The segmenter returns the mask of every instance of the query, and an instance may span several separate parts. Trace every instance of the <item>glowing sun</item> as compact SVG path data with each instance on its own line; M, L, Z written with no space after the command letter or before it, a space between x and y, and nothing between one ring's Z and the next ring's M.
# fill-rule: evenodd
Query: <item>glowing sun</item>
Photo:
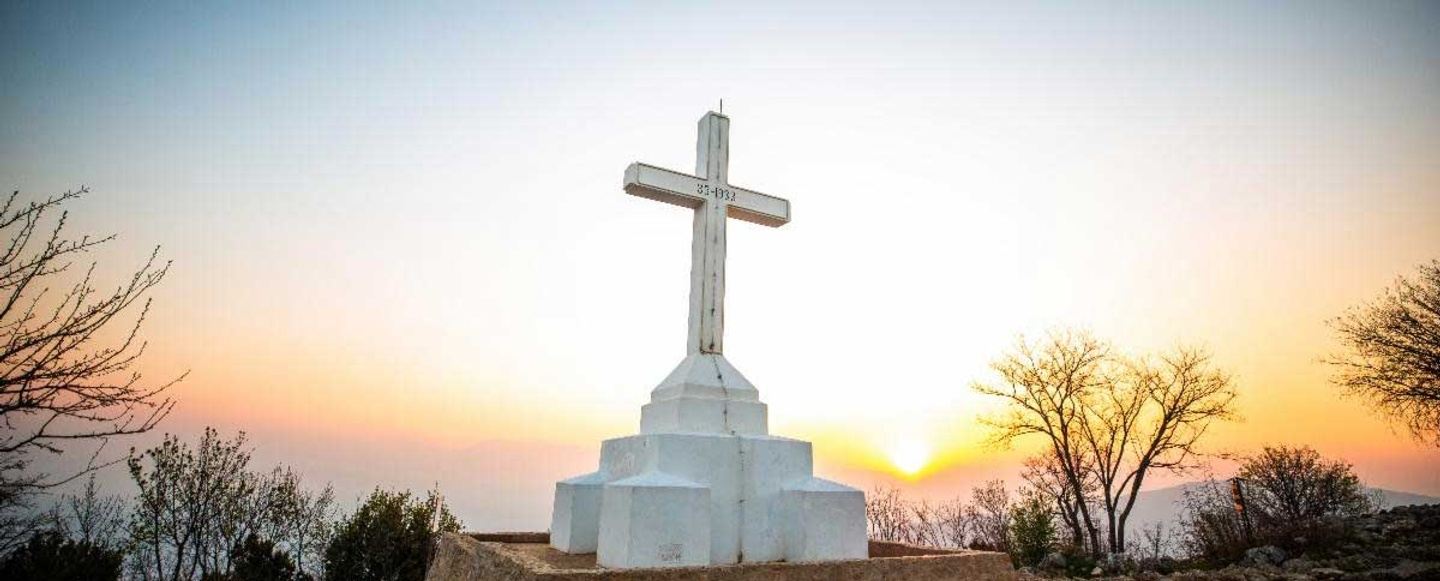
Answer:
M917 440L908 440L897 445L890 453L890 459L892 464L905 475L912 476L920 472L929 463L931 451L925 443Z

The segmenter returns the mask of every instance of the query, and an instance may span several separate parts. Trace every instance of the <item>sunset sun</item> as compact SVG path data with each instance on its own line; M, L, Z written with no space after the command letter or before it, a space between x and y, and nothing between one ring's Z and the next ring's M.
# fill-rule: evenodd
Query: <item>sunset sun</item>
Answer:
M930 460L931 450L927 444L918 440L907 440L894 447L890 453L890 460L896 469L908 476L914 476L927 466Z
M573 578L919 579L1440 578L1440 43L1440 0L1269 2L743 2L186 2L0 1L0 453L0 578L201 581L392 578L401 581Z

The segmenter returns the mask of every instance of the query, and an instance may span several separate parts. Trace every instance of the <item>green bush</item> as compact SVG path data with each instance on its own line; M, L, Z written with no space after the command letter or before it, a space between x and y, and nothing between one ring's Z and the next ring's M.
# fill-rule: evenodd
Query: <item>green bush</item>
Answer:
M47 531L33 535L28 542L14 550L0 565L0 579L43 581L82 581L115 580L119 578L123 557L120 551L102 547L86 541L68 540L57 532Z
M232 572L220 578L224 581L307 581L310 577L298 571L294 562L288 552L277 548L274 542L260 538L257 534L251 533L240 543L233 547L230 553Z
M1036 494L1027 494L1013 507L1011 516L1010 553L1013 563L1017 566L1037 566L1055 544L1056 532L1050 503Z
M436 538L439 532L459 532L461 525L436 493L432 492L422 499L414 496L409 492L393 492L376 489L356 512L341 522L325 551L326 579L364 581L422 581L434 550Z

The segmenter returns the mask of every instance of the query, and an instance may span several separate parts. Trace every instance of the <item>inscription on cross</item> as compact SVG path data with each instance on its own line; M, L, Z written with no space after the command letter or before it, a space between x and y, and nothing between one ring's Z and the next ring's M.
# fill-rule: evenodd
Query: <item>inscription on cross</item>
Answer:
M694 209L688 335L688 353L723 353L723 339L726 233L727 218L734 218L772 227L784 225L790 221L790 209L788 200L733 186L728 183L728 141L729 117L710 111L698 123L697 156L695 176L636 162L627 167L623 188L629 194Z

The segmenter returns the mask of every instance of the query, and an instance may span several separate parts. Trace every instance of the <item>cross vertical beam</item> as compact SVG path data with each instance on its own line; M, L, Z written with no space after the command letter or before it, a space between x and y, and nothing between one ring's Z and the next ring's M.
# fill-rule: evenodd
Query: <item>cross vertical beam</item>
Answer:
M690 296L687 353L723 353L724 292L725 288L725 257L727 244L726 211L724 200L712 199L694 209ZM715 113L710 113L699 119L697 136L696 175L717 186L727 183L728 163L728 118Z
M692 259L687 348L689 354L723 354L723 338L727 218L735 218L771 227L784 226L790 219L789 201L728 184L728 117L709 111L698 123L696 168L694 176L639 163L630 164L625 173L624 190L630 194L693 209Z

